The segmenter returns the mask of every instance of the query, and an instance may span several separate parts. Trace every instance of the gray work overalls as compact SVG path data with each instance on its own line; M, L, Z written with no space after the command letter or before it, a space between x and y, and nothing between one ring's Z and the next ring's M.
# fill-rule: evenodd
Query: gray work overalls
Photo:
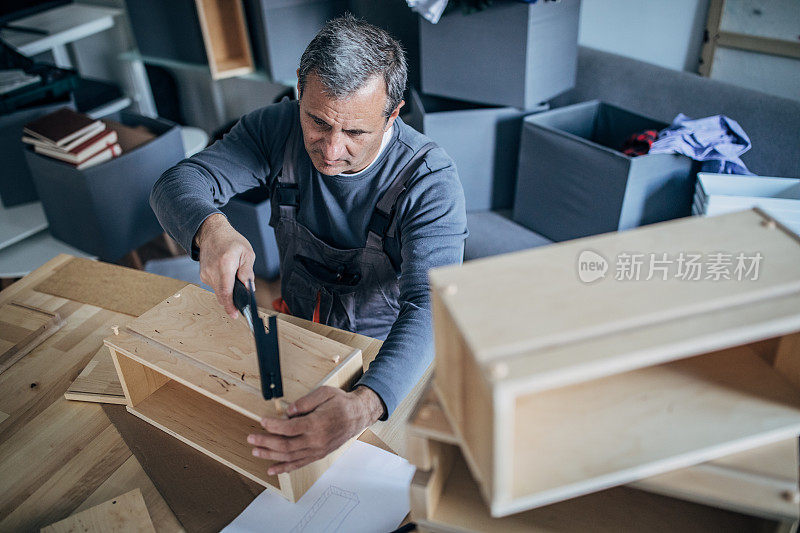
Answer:
M270 224L275 230L279 253L282 297L292 315L311 320L318 304L320 323L384 340L399 313L399 277L383 247L384 237L396 233L396 205L408 182L434 144L429 142L419 150L399 173L379 200L370 219L364 248L341 249L330 246L297 221L300 189L295 164L298 149L304 149L297 134L299 126L295 121L286 144L282 169L273 181L270 194L272 211Z

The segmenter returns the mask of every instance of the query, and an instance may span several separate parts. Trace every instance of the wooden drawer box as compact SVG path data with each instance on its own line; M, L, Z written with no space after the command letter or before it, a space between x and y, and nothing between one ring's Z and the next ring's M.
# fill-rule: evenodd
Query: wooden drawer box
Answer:
M800 239L763 213L755 210L708 218L681 219L621 233L603 235L432 271L436 356L435 388L468 464L496 517L586 494L782 440L800 433L800 268ZM760 256L758 272L738 279L734 270L739 254L746 258ZM700 279L679 277L679 265L686 274L686 258L699 254ZM639 254L645 255L640 278L626 279L626 263ZM717 279L722 258L716 254L732 254L731 279ZM672 257L676 264L648 273L649 253L661 268ZM782 337L770 345L752 343L774 337Z
M664 531L767 531L777 526L772 522L740 514L738 506L727 505L727 510L652 494L626 487L615 488L503 517L493 518L481 497L479 487L470 474L451 429L444 417L434 391L429 390L423 396L408 422L409 460L418 467L410 487L410 514L421 532L503 532L545 532L602 531L617 532ZM752 500L764 500L764 486L755 485L747 486L751 493L745 496ZM750 466L738 456L730 457L730 463L739 466ZM767 518L795 520L796 514L773 516L769 512ZM793 457L782 465L790 469L796 468L797 460ZM704 474L686 469L681 471L696 474L695 481L703 482ZM710 501L691 499L700 503L720 503L712 497ZM732 471L725 481L736 480L736 472ZM781 443L796 447L796 440ZM739 489L743 479L739 473Z
M300 498L350 443L321 460L289 473L268 477L269 461L253 457L246 438L249 433L263 431L259 423L262 418L282 416L282 407L323 384L348 389L362 373L362 359L360 351L283 321L279 322L279 340L284 396L278 403L264 400L261 395L260 380L253 337L243 318L230 321L213 294L189 284L180 291L129 324L126 329L104 341L111 351L126 397L128 411L257 482L293 501Z

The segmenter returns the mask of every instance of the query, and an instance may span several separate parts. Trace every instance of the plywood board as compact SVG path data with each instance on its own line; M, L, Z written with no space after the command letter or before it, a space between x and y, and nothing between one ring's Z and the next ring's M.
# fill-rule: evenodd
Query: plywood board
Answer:
M184 286L185 282L107 263L73 257L35 287L35 290L133 316L139 316Z
M107 343L114 348L124 351L127 355L255 420L275 414L273 404L265 402L261 397L260 379L253 336L242 316L232 322L211 293L193 285L186 286L127 326L128 335L122 334L107 339ZM319 386L336 374L335 370L360 356L360 351L280 320L278 325L284 394L283 401L292 402Z
M563 344L623 333L672 320L709 314L736 306L746 306L781 296L800 292L800 249L797 236L770 224L755 210L705 219L689 218L652 225L634 230L560 243L545 247L472 262L461 267L452 266L431 270L430 277L433 285L442 292L442 299L480 364L506 357L512 357ZM716 279L685 280L676 276L678 255L698 251L708 254L719 251L732 254L761 252L763 259L757 280ZM651 253L661 258L663 253L673 260L666 281L658 270L649 280L648 263L643 264L639 281L614 279L625 254L642 254L647 262ZM578 275L579 259L588 246L609 268L604 278L585 284ZM609 359L609 354L595 352L594 357L586 355L587 360Z
M613 376L518 399L515 414L514 471L511 497L517 500L514 507L522 509L558 501L574 496L625 483L791 437L800 433L800 396L795 388L747 346Z
M118 497L41 529L42 533L74 533L78 532L95 533L156 533L140 490L136 489Z
M126 405L126 399L121 385L109 350L106 346L102 346L65 393L65 398L69 400L93 402Z
M56 332L64 323L61 317L56 313L51 313L44 310L17 302L13 302L0 306L0 374L10 367Z

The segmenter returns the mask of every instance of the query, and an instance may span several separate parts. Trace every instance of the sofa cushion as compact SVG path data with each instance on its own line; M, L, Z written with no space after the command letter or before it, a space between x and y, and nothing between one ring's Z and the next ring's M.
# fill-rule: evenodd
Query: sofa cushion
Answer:
M595 99L618 105L661 121L670 122L680 112L694 118L723 114L737 121L749 135L753 146L742 158L751 171L759 175L793 177L800 177L800 144L797 139L800 128L800 102L705 78L697 74L669 69L621 56L580 46L576 87L551 101L552 108Z
M469 231L469 235L466 241L464 259L466 261L550 244L552 241L510 220L508 212L488 211L467 213L467 224Z

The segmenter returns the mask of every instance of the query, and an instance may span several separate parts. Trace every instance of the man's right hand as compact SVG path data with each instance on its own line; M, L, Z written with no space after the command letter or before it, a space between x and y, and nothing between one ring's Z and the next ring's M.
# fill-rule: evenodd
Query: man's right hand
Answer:
M207 218L201 225L194 238L199 250L200 277L202 281L213 289L218 301L222 305L229 316L235 320L238 316L238 312L233 303L232 294L235 277L239 278L247 286L249 280L254 280L253 266L255 259L255 254L251 245L247 239L233 228L224 215L216 213Z

